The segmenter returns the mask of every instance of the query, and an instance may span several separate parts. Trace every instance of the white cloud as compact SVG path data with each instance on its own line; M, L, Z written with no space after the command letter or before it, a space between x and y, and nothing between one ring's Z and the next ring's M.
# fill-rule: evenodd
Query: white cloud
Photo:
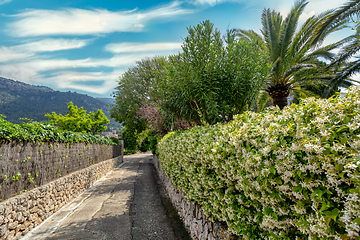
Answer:
M306 20L315 15L316 15L316 12L313 10L308 12L304 12L300 15L299 20L299 22L303 23L307 21Z
M205 5L211 6L215 6L215 5L227 2L238 3L244 4L245 6L252 7L256 7L261 6L265 8L269 7L273 8L275 6L279 7L278 6L289 2L293 3L292 1L286 0L270 0L272 1L266 0L189 0L189 2L195 5L202 5L207 6Z
M76 72L76 69L86 69L102 67L122 69L123 68L127 69L131 65L135 64L135 62L143 58L148 57L152 57L158 55L154 52L150 52L146 54L133 54L121 56L116 55L110 58L102 58L94 59L90 58L73 60L65 59L39 59L35 57L23 62L4 64L0 65L0 76L18 80L27 82L32 81L36 81L36 83L40 84L39 76L42 72L64 70L68 72ZM66 77L70 77L70 75L66 75Z
M38 78L37 71L34 69L26 67L26 68L20 65L0 65L0 76L11 79L22 81L28 83L35 83L37 78Z
M73 8L61 10L28 10L22 13L15 15L16 21L8 25L8 32L16 36L21 37L35 36L52 35L94 35L115 32L136 32L141 31L147 22L153 19L167 17L165 18L192 13L191 10L182 9L179 2L173 2L173 3L147 11L141 12L136 10L130 11L113 12L99 9L91 10L75 9Z
M0 0L0 5L1 5L12 2L12 0Z
M61 72L56 72L54 77L46 78L46 80L56 84L57 87L61 89L70 89L86 91L90 93L103 94L107 94L111 92L117 85L116 81L123 72L124 71L115 71L107 73L101 72L82 72L66 71ZM102 81L102 84L96 86L96 87L89 85L85 85L90 81Z
M116 53L137 52L159 51L170 50L174 50L181 49L181 47L182 43L168 43L164 42L156 43L132 43L126 42L124 43L112 43L105 46L105 50L109 52Z
M192 4L199 5L208 5L213 6L217 4L219 4L223 2L230 2L231 0L196 0L192 2L194 3ZM233 1L235 0L232 0Z
M72 49L81 48L88 44L89 40L67 39L44 39L39 41L8 47L2 46L0 48L0 62L10 62L16 60L24 60L28 61L33 57L35 56L35 53L42 52L49 52Z
M6 47L2 46L1 48L0 46L0 62L10 62L19 59L25 59L30 57L34 54L28 53L19 52L10 47Z
M89 40L69 39L44 39L42 40L28 43L12 47L21 50L31 52L48 52L64 50L75 49L81 48L89 44Z
M151 57L157 55L154 53L149 53L145 55L141 54L136 54L121 56L116 56L109 58L100 58L96 59L90 58L73 60L65 59L39 59L17 64L18 66L22 66L25 68L30 68L34 69L38 71L47 71L61 69L71 69L84 68L107 67L115 67L128 66L143 58L147 57Z

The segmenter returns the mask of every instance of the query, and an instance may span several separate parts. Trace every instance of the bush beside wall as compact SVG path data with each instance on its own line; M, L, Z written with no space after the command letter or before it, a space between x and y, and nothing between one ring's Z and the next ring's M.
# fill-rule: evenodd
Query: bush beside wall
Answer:
M245 239L360 239L360 187L359 167L360 163L360 88L352 88L345 98L338 97L318 100L313 98L307 99L298 105L293 105L282 110L271 108L262 113L249 112L235 117L234 121L224 125L197 127L187 131L167 134L158 145L158 152L162 167L177 188L185 193L186 197L200 205L208 217L214 221L225 221L231 232Z
M226 224L218 222L212 222L206 215L202 209L200 205L195 202L191 202L187 197L185 197L184 193L175 188L172 182L164 171L162 170L161 165L156 155L154 155L154 164L160 179L163 183L165 189L173 205L180 217L184 225L192 239L205 240L225 240L236 239L236 237L229 233L226 228Z

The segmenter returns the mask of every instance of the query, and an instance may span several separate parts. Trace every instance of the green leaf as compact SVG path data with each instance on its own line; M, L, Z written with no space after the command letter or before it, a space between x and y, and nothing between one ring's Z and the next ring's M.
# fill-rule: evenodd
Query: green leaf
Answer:
M342 144L346 144L348 140L348 139L349 138L345 137L341 139L340 143Z
M304 180L305 183L308 183L312 181L312 178L310 177L305 177Z
M360 189L350 189L349 192L353 194L354 193L360 193Z
M270 215L275 212L273 210L271 207L267 207L265 209L264 207L264 212L266 215Z
M335 164L335 169L339 171L343 171L344 169L344 165L342 164Z
M349 128L346 126L342 126L338 129L336 129L338 130L335 132L340 133L347 131Z
M339 215L340 211L340 210L336 208L331 211L326 211L322 213L326 216L325 217L333 219L335 222L338 215Z
M351 222L358 223L356 224L360 225L360 218L357 218L355 219Z
M298 223L298 226L301 227L308 225L310 223L307 221L302 221Z

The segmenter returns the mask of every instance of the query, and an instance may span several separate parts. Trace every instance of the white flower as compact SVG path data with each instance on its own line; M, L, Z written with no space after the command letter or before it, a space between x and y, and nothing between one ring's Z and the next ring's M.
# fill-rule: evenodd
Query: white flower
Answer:
M358 168L358 165L357 165L353 163L349 163L346 165L345 166L346 169L350 169L354 170L354 169Z

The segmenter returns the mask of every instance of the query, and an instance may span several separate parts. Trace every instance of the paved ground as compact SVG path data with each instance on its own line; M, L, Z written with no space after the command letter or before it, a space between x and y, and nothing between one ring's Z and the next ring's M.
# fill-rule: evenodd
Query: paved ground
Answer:
M174 210L161 185L161 181L157 177L155 169L152 163L152 154L136 154L124 157L124 162L120 168L114 170L94 186L69 204L64 207L52 217L36 228L23 238L32 240L45 239L54 240L59 239L82 239L111 240L115 239L124 240L140 240L153 239L155 240L190 239Z

